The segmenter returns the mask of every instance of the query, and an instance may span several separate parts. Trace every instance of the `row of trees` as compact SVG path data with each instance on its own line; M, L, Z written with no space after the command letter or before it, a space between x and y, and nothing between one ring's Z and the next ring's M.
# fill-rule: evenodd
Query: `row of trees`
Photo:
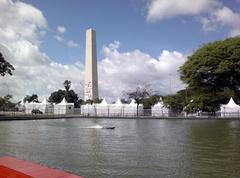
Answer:
M80 107L80 104L84 103L82 99L79 99L78 95L76 94L74 90L70 90L71 86L71 81L67 80L65 80L63 84L65 89L65 90L60 89L51 93L50 97L48 99L49 102L56 103L60 103L63 99L64 98L70 103L74 103L75 107ZM37 94L31 94L33 95L28 95L24 98L24 102L39 102Z

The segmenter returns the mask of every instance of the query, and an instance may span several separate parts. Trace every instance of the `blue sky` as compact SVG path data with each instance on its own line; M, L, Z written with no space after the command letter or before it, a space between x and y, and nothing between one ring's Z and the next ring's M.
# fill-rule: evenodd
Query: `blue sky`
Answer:
M103 59L102 49L103 45L107 45L115 40L120 41L121 43L120 51L131 51L135 49L139 49L155 57L159 55L161 51L165 49L178 51L189 54L201 45L208 42L228 37L228 30L225 28L212 32L204 32L201 27L201 25L196 17L188 16L181 16L152 23L146 20L147 12L147 8L150 1L144 0L122 0L118 1L110 0L50 0L24 0L24 2L30 3L41 10L48 21L49 31L56 31L57 26L61 25L66 27L66 33L60 36L67 40L73 40L80 44L80 48L69 49L62 43L57 42L53 37L53 33L48 33L42 42L41 49L45 52L52 58L63 63L71 63L77 60L84 60L85 46L85 30L90 27L96 29L97 33L98 60ZM239 4L234 0L226 0L221 2L235 10L240 10Z
M27 95L38 94L40 98L49 97L51 93L63 87L62 82L67 79L72 81L72 88L82 97L83 92L85 47L85 29L94 28L97 32L98 73L99 77L99 93L101 98L105 97L111 100L121 96L122 92L147 84L158 94L166 95L174 93L186 86L179 78L179 68L196 49L206 43L240 35L240 0L139 0L13 0L0 0L0 51L9 62L14 65L15 69L13 76L3 77L0 81L0 95L11 93L16 99L20 99Z

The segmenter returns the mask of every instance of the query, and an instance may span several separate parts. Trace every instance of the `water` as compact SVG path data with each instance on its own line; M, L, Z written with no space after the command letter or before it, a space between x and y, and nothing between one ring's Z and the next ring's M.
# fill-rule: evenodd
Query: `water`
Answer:
M105 120L97 119L63 119L61 120L16 121L0 122L0 156L9 155L23 159L46 165L52 168L56 168L89 178L170 178L179 177L186 178L190 177L205 178L235 178L240 177L240 121L178 120L125 120L109 119ZM93 125L110 126L116 126L115 130L85 128Z

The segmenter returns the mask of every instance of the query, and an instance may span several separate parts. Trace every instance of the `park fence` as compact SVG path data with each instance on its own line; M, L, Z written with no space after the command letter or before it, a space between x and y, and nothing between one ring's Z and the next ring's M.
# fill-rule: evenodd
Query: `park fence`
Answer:
M77 117L81 118L82 117L86 118L91 117L112 118L167 118L179 118L192 119L217 118L222 119L220 118L226 119L231 118L240 119L240 112L220 112L212 113L208 112L188 113L178 113L170 111L156 110L153 113L151 109L141 109L140 111L132 110L120 110L118 109L114 110L114 109L110 110L105 108L106 109L97 110L95 109L90 112L83 111L81 108L75 108L70 112L66 112L65 108L64 110L63 110L59 108L59 111L55 112L49 111L51 110L46 110L46 112L44 112L36 110L29 111L25 110L20 111L16 109L11 109L11 110L4 108L0 108L0 117L9 116L22 116L22 117L26 116L31 117L46 116L60 117L62 116Z

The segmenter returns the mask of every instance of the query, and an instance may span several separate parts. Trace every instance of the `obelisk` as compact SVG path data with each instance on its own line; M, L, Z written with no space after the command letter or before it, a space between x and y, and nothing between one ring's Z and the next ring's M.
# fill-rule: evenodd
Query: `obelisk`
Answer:
M87 31L86 29L86 45L85 64L85 82L84 99L85 101L90 100L94 100L98 98L98 81L97 62L96 41L96 31L92 29L88 29Z

